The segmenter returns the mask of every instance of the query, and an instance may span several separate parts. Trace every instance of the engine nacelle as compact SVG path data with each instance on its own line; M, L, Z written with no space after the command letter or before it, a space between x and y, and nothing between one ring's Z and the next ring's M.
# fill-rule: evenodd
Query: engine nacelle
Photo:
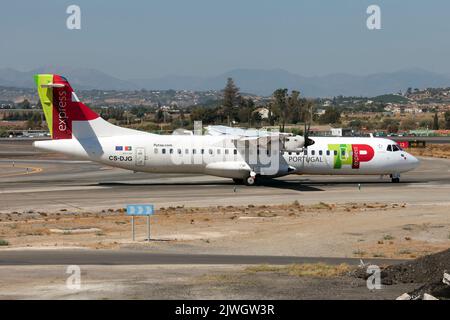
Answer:
M222 177L229 178L238 178L240 179L248 177L251 171L251 169L247 163L243 161L226 161L222 162L214 162L206 165L205 170L205 174Z
M289 136L285 138L284 143L284 149L289 150L295 150L300 149L304 147L305 141L304 137L299 135L295 135L297 136Z

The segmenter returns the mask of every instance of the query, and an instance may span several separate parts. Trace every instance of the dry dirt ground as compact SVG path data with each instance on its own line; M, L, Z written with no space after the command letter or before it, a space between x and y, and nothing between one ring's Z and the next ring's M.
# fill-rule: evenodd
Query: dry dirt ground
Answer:
M4 248L36 247L73 247L147 249L157 252L272 255L391 258L409 259L450 248L450 218L446 205L391 203L353 203L337 204L321 202L313 205L303 205L295 202L287 205L208 207L204 208L174 207L159 209L151 219L151 243L146 242L146 218L136 218L136 242L131 242L131 222L122 209L97 212L74 213L63 209L59 212L49 213L39 211L15 212L0 214L0 243Z
M450 159L450 144L429 144L424 148L411 148L407 149L408 152L414 155L419 156L423 156L439 158Z
M379 290L368 290L365 281L347 274L322 276L290 273L283 269L234 265L200 265L194 267L190 265L140 265L138 266L82 266L80 287L67 286L67 266L22 266L8 267L0 266L0 299L167 299L393 299L403 293L414 289L414 284L400 284L389 286L384 286Z
M51 212L39 209L10 211L0 214L0 250L27 248L35 250L56 247L99 248L149 250L153 252L178 253L231 254L379 258L411 259L450 248L450 216L448 212L449 201L404 203L400 202L363 202L349 199L348 203L319 202L314 204L290 203L284 205L185 207L160 208L151 219L151 242L145 242L146 232L145 218L137 218L137 242L131 242L131 224L123 209L87 210L83 212L57 207ZM202 299L393 299L403 293L416 289L419 283L400 283L382 287L382 290L368 290L365 281L349 275L352 267L347 266L327 267L315 264L305 271L303 266L183 265L163 265L113 266L91 265L81 266L81 289L71 289L66 286L67 266L0 266L0 299ZM429 145L426 149L414 149L413 154L450 158L450 146ZM31 150L11 148L10 152L18 152L21 157ZM38 155L52 160L55 155Z

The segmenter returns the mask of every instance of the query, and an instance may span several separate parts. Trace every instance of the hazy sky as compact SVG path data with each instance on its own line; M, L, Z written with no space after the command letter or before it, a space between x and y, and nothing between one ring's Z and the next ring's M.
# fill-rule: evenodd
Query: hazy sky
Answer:
M417 67L437 72L450 73L450 0L372 0L168 0L126 1L74 0L70 1L52 0L26 1L2 1L0 15L0 68L6 67L27 70L46 65L58 65L95 68L121 78L154 77L171 74L186 75L214 75L236 68L280 68L303 75L320 75L338 72L363 74ZM369 31L366 26L366 10L369 4L379 4L382 15L382 30ZM67 30L66 25L66 9L71 3L81 6L81 30Z

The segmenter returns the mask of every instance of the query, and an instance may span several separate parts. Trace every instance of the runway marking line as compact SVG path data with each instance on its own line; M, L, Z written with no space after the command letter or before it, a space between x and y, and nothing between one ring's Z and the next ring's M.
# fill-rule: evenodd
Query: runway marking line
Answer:
M12 168L10 167L16 168L31 169L31 171L22 172L12 173L13 174L0 175L0 178L7 177L15 176L26 175L30 174L39 173L43 171L43 168L39 167L35 167L19 165L14 165L14 167L11 165L7 165L9 166L2 166L6 168ZM2 167L1 165L0 167Z

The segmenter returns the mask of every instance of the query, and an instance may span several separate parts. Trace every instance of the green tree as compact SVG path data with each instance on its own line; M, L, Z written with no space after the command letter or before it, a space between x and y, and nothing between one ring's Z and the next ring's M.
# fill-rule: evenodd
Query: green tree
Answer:
M445 129L449 130L450 128L450 110L446 111L444 115L445 123Z
M400 124L400 129L407 131L411 130L416 129L417 125L415 120L411 118L407 118L403 120L402 120Z
M329 107L325 110L324 114L321 115L318 120L320 124L335 124L340 122L341 112L335 107Z
M20 109L30 109L31 107L31 105L29 101L27 100L29 99L24 99L22 102L18 103L17 107Z
M228 78L227 81L226 85L223 91L224 98L223 99L223 104L224 114L227 119L228 124L230 124L230 122L233 117L234 112L233 108L237 102L239 94L239 89L235 84L232 78Z
M431 129L435 130L439 130L439 121L438 114L437 111L434 115L433 120L433 128Z
M363 121L360 119L354 119L349 122L348 126L353 129L359 130L361 129L363 125Z
M274 109L277 114L279 115L280 123L280 131L283 132L285 131L285 125L287 120L288 106L287 101L287 97L288 89L281 89L281 88L274 91L273 96Z
M303 120L304 118L304 106L305 102L300 96L300 92L295 90L293 90L287 100L289 115L288 113L288 118L291 123L297 123Z
M163 122L165 117L164 116L164 111L162 109L158 109L158 110L155 115L155 120L158 124L159 123Z
M244 123L251 125L252 119L252 114L255 108L255 106L254 102L251 98L247 98L239 97L239 101L238 106L239 106L237 114L237 119L238 117L239 122Z
M381 128L386 130L389 133L397 133L399 129L399 121L394 119L388 118L384 118L381 124Z
M424 129L429 128L431 128L433 124L433 120L431 119L424 119L419 122L419 127Z

